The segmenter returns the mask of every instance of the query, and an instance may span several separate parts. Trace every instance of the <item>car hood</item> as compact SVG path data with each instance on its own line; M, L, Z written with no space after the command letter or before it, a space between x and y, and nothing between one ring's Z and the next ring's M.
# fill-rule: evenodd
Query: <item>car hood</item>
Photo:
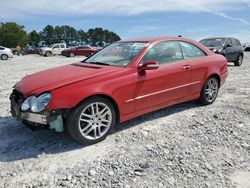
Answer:
M44 92L50 91L70 84L88 79L111 73L118 70L122 68L120 67L92 65L91 65L83 63L74 63L76 64L72 64L51 69L32 74L25 77L19 82L15 85L15 88L19 91L26 97L32 95L38 95Z

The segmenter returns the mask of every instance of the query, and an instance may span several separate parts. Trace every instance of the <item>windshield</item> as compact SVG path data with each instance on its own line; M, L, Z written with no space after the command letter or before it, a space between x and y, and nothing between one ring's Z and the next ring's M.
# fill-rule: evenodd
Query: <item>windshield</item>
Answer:
M224 38L215 38L211 39L205 39L199 42L202 44L206 46L213 47L218 46L222 46L225 40Z
M92 56L86 60L84 62L92 64L98 64L116 66L126 66L133 61L133 60L142 50L148 43L146 42L117 42L108 46L99 52Z

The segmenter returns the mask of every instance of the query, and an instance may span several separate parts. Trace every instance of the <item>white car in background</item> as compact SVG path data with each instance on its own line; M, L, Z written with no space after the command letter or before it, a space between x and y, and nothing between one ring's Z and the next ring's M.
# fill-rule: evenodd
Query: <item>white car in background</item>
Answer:
M44 56L49 57L53 55L61 55L61 52L66 49L67 49L67 48L66 44L62 43L55 43L57 44L52 44L52 45L48 47L44 47L39 50L39 54Z
M1 46L0 47L0 59L3 60L8 60L8 58L13 58L13 54L11 49Z

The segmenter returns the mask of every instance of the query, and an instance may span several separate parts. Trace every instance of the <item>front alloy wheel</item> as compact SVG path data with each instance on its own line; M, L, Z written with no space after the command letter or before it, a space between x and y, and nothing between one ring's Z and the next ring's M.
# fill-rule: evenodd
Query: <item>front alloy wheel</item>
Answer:
M205 83L202 89L200 98L200 102L205 105L212 104L215 100L217 97L219 88L219 84L218 80L214 77L212 77L208 79Z
M113 106L111 102L105 98L99 97L95 97L89 99L85 101L69 115L67 124L67 128L71 136L75 139L81 143L86 144L93 144L102 140L105 139L112 129L115 123L115 111Z

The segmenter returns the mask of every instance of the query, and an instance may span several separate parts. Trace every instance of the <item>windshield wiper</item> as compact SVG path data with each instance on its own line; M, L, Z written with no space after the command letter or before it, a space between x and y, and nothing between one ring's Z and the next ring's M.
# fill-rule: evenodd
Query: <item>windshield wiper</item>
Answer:
M101 62L87 62L85 63L94 64L103 65L110 66L110 64Z

